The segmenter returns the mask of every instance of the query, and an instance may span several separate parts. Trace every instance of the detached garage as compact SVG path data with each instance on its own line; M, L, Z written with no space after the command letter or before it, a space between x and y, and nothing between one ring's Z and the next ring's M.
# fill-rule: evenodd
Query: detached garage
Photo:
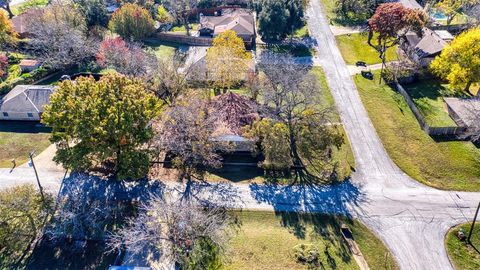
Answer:
M7 94L0 99L0 120L33 121L39 121L44 110L44 106L49 103L49 99L55 87L51 86L26 85L18 85Z

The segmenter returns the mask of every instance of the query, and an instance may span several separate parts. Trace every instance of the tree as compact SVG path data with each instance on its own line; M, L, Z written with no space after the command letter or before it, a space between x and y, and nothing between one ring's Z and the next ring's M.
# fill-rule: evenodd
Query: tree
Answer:
M3 78L7 73L7 69L9 64L7 55L1 54L0 57L0 78Z
M99 25L100 26L106 27L108 22L108 12L106 2L103 0L73 0L77 5L84 15L87 21L87 25L90 27Z
M163 24L167 23L171 23L173 22L173 18L172 17L165 8L164 6L160 5L157 9L156 18L159 22Z
M382 62L382 70L386 65L386 53L387 49L396 45L399 43L401 38L409 31L415 31L420 37L422 34L422 30L425 24L428 20L428 16L422 10L406 8L402 3L386 3L380 5L376 10L374 15L369 19L368 23L369 27L368 44L377 51Z
M33 185L21 185L5 189L0 191L0 267L5 269L14 268L13 265L20 262L26 253L31 247L34 240L38 239L47 217L52 209L53 204L53 200L50 195L46 196L46 200L42 202L42 197L39 192L35 189Z
M126 226L111 236L108 243L112 250L119 250L125 248L134 255L150 252L154 254L161 254L161 259L166 262L170 262L180 265L180 269L219 269L221 262L220 255L228 241L228 231L232 221L225 208L211 206L205 207L192 201L178 200L172 199L168 200L152 194L149 201L141 204L138 216L130 220Z
M448 81L450 85L453 89L461 90L468 92L472 84L480 81L480 28L474 28L457 36L449 45L445 47L441 54L434 59L430 66L431 71L436 75Z
M343 19L347 20L362 21L362 22L373 15L378 5L385 1L382 0L336 0L335 13L339 15Z
M13 26L10 20L9 20L4 12L0 12L0 50L7 50L7 49L15 44L17 40L17 34L14 30Z
M166 0L164 4L166 5L167 9L169 9L175 19L179 22L184 25L188 36L190 36L190 28L188 20L189 19L190 11L196 8L198 4L198 0Z
M27 23L30 30L33 36L29 41L28 46L29 50L47 65L55 69L61 69L69 67L73 65L81 65L92 59L97 47L96 41L88 37L87 32L87 26L85 18L78 8L71 3L55 2L33 16L29 17Z
M436 8L444 14L447 18L447 25L449 26L455 17L461 13L464 10L469 7L472 7L478 4L480 4L480 0L440 0L439 2L435 4L435 8Z
M123 74L137 77L146 75L149 64L153 62L153 57L149 57L145 51L139 46L133 43L128 43L118 36L117 38L109 38L104 40L100 45L99 50L96 55L97 62L101 68L111 68Z
M277 41L285 38L287 34L292 33L297 28L303 25L303 8L304 2L299 0L258 0L255 2L255 6L258 16L259 28L259 32L264 40L271 41Z
M10 6L11 0L0 0L0 8L4 9L7 13L9 18L13 18L14 16L13 12L11 10Z
M263 119L254 124L248 135L258 139L265 158L263 165L268 169L289 171L293 166L296 174L295 181L323 180L331 175L331 171L327 167L330 163L332 150L340 146L343 142L343 137L331 121L331 109L325 106L321 99L319 81L309 70L307 66L297 65L291 56L271 53L261 54L259 69L262 74L260 94L263 105L270 114Z
M109 29L114 32L118 34L126 40L139 40L147 37L151 35L155 30L155 23L149 11L142 7L136 4L128 3L124 5L113 14L111 19L109 23Z
M180 68L180 64L170 59L164 59L158 61L155 71L150 73L148 80L148 89L155 93L155 95L165 103L171 106L175 103L176 99L188 89L188 85L187 78L188 70L182 71Z
M233 30L228 30L216 36L213 42L213 46L207 50L206 61L209 79L213 81L215 88L226 89L245 79L248 71L251 59L251 55L245 50L245 46L242 39L238 37Z
M155 145L159 152L163 152L172 158L172 165L179 170L181 174L181 178L191 182L193 176L202 180L206 168L217 168L221 167L221 157L216 150L216 144L211 140L215 127L215 123L208 113L208 105L204 100L188 94L176 102L175 106L166 109L156 126L156 135L154 139Z
M159 103L154 95L145 91L145 86L139 80L127 78L118 74L110 74L103 77L97 82L91 77L80 78L75 81L63 81L50 98L50 104L46 106L45 111L42 116L42 122L48 126L52 127L51 141L59 145L54 161L61 163L66 168L78 171L90 169L100 165L112 165L115 174L119 179L143 177L149 168L149 156L147 151L141 149L150 139L154 134L148 123L157 115L159 108Z

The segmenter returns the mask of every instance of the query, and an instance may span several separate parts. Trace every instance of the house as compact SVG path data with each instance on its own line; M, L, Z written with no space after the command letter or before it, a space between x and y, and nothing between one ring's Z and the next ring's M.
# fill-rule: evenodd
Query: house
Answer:
M29 30L28 22L31 18L35 18L39 16L39 13L43 13L42 9L38 8L32 8L30 9L29 9L25 12L19 15L12 18L11 21L14 29L18 34L20 38L26 38L31 37L31 33Z
M50 86L28 85L19 85L14 88L0 100L0 120L34 121L39 121L44 110L44 106L49 103L50 95L53 93L54 87Z
M216 16L205 16L200 13L200 26L199 31L201 36L215 37L228 30L233 30L245 43L247 47L251 47L255 39L255 20L251 11L247 9L234 8L232 9L225 9L218 11Z
M418 36L415 32L408 32L405 37L405 39L401 45L402 48L412 60L418 63L423 67L427 67L436 56L440 54L445 47L454 37L447 31L434 31L428 28L424 28L422 32L422 36Z
M448 112L450 116L455 122L458 126L463 127L473 127L477 129L480 128L480 98L457 98L449 97L444 99L447 106Z
M41 65L39 61L32 59L22 59L19 64L20 67L22 71L22 73L29 72L30 72L40 67L40 65Z

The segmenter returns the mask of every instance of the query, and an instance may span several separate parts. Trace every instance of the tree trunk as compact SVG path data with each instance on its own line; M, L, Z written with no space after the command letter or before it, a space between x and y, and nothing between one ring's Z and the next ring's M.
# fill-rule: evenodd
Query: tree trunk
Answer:
M188 14L187 17L184 18L184 24L186 31L187 36L190 36L190 30L188 20Z
M471 81L467 82L467 83L464 89L464 92L469 92L470 86L471 88L472 82ZM477 95L478 97L478 94Z

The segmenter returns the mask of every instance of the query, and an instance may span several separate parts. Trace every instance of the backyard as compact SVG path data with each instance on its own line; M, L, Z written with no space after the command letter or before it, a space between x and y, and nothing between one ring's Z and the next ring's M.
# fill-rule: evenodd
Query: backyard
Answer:
M393 257L381 241L360 222L341 217L318 214L283 213L263 212L251 212L247 211L238 213L241 225L238 234L234 236L227 251L228 260L224 269L247 269L251 270L258 269L292 269L307 269L307 266L296 261L293 250L298 244L311 244L319 250L319 262L324 268L317 269L359 269L359 268L341 235L340 228L342 223L347 224L371 269L398 269Z
M448 233L446 237L446 246L448 254L450 259L454 265L456 270L476 270L480 269L480 224L476 224L471 238L472 244L471 246L465 242L458 239L457 234L460 229L462 229L467 237L471 226L471 222L454 227Z
M385 84L379 84L377 80L368 80L357 74L354 79L364 105L374 126L388 153L395 163L406 173L418 181L436 188L470 191L480 191L480 151L470 142L453 141L449 142L437 142L421 130L417 121L402 96ZM374 72L375 77L378 78L380 72Z
M12 167L11 159L15 159L17 166L27 162L29 153L33 150L38 154L50 145L49 137L50 135L46 128L38 127L35 125L39 123L29 122L0 121L0 168Z
M358 61L364 61L369 65L381 63L378 53L373 47L369 46L367 42L368 38L368 32L360 33L336 36L337 44L346 63L350 65L354 64ZM387 49L386 58L387 62L397 60L397 56L396 52L397 46Z
M178 44L163 42L157 39L152 38L144 41L144 45L155 53L156 57L160 59L172 59L175 55L177 51L178 49L179 51L179 46Z
M406 90L425 119L428 125L432 127L449 127L456 126L456 124L449 115L446 104L443 99L444 96L452 95L453 94L448 88L448 84L442 84L436 80L422 80L413 84L404 85L404 89Z

